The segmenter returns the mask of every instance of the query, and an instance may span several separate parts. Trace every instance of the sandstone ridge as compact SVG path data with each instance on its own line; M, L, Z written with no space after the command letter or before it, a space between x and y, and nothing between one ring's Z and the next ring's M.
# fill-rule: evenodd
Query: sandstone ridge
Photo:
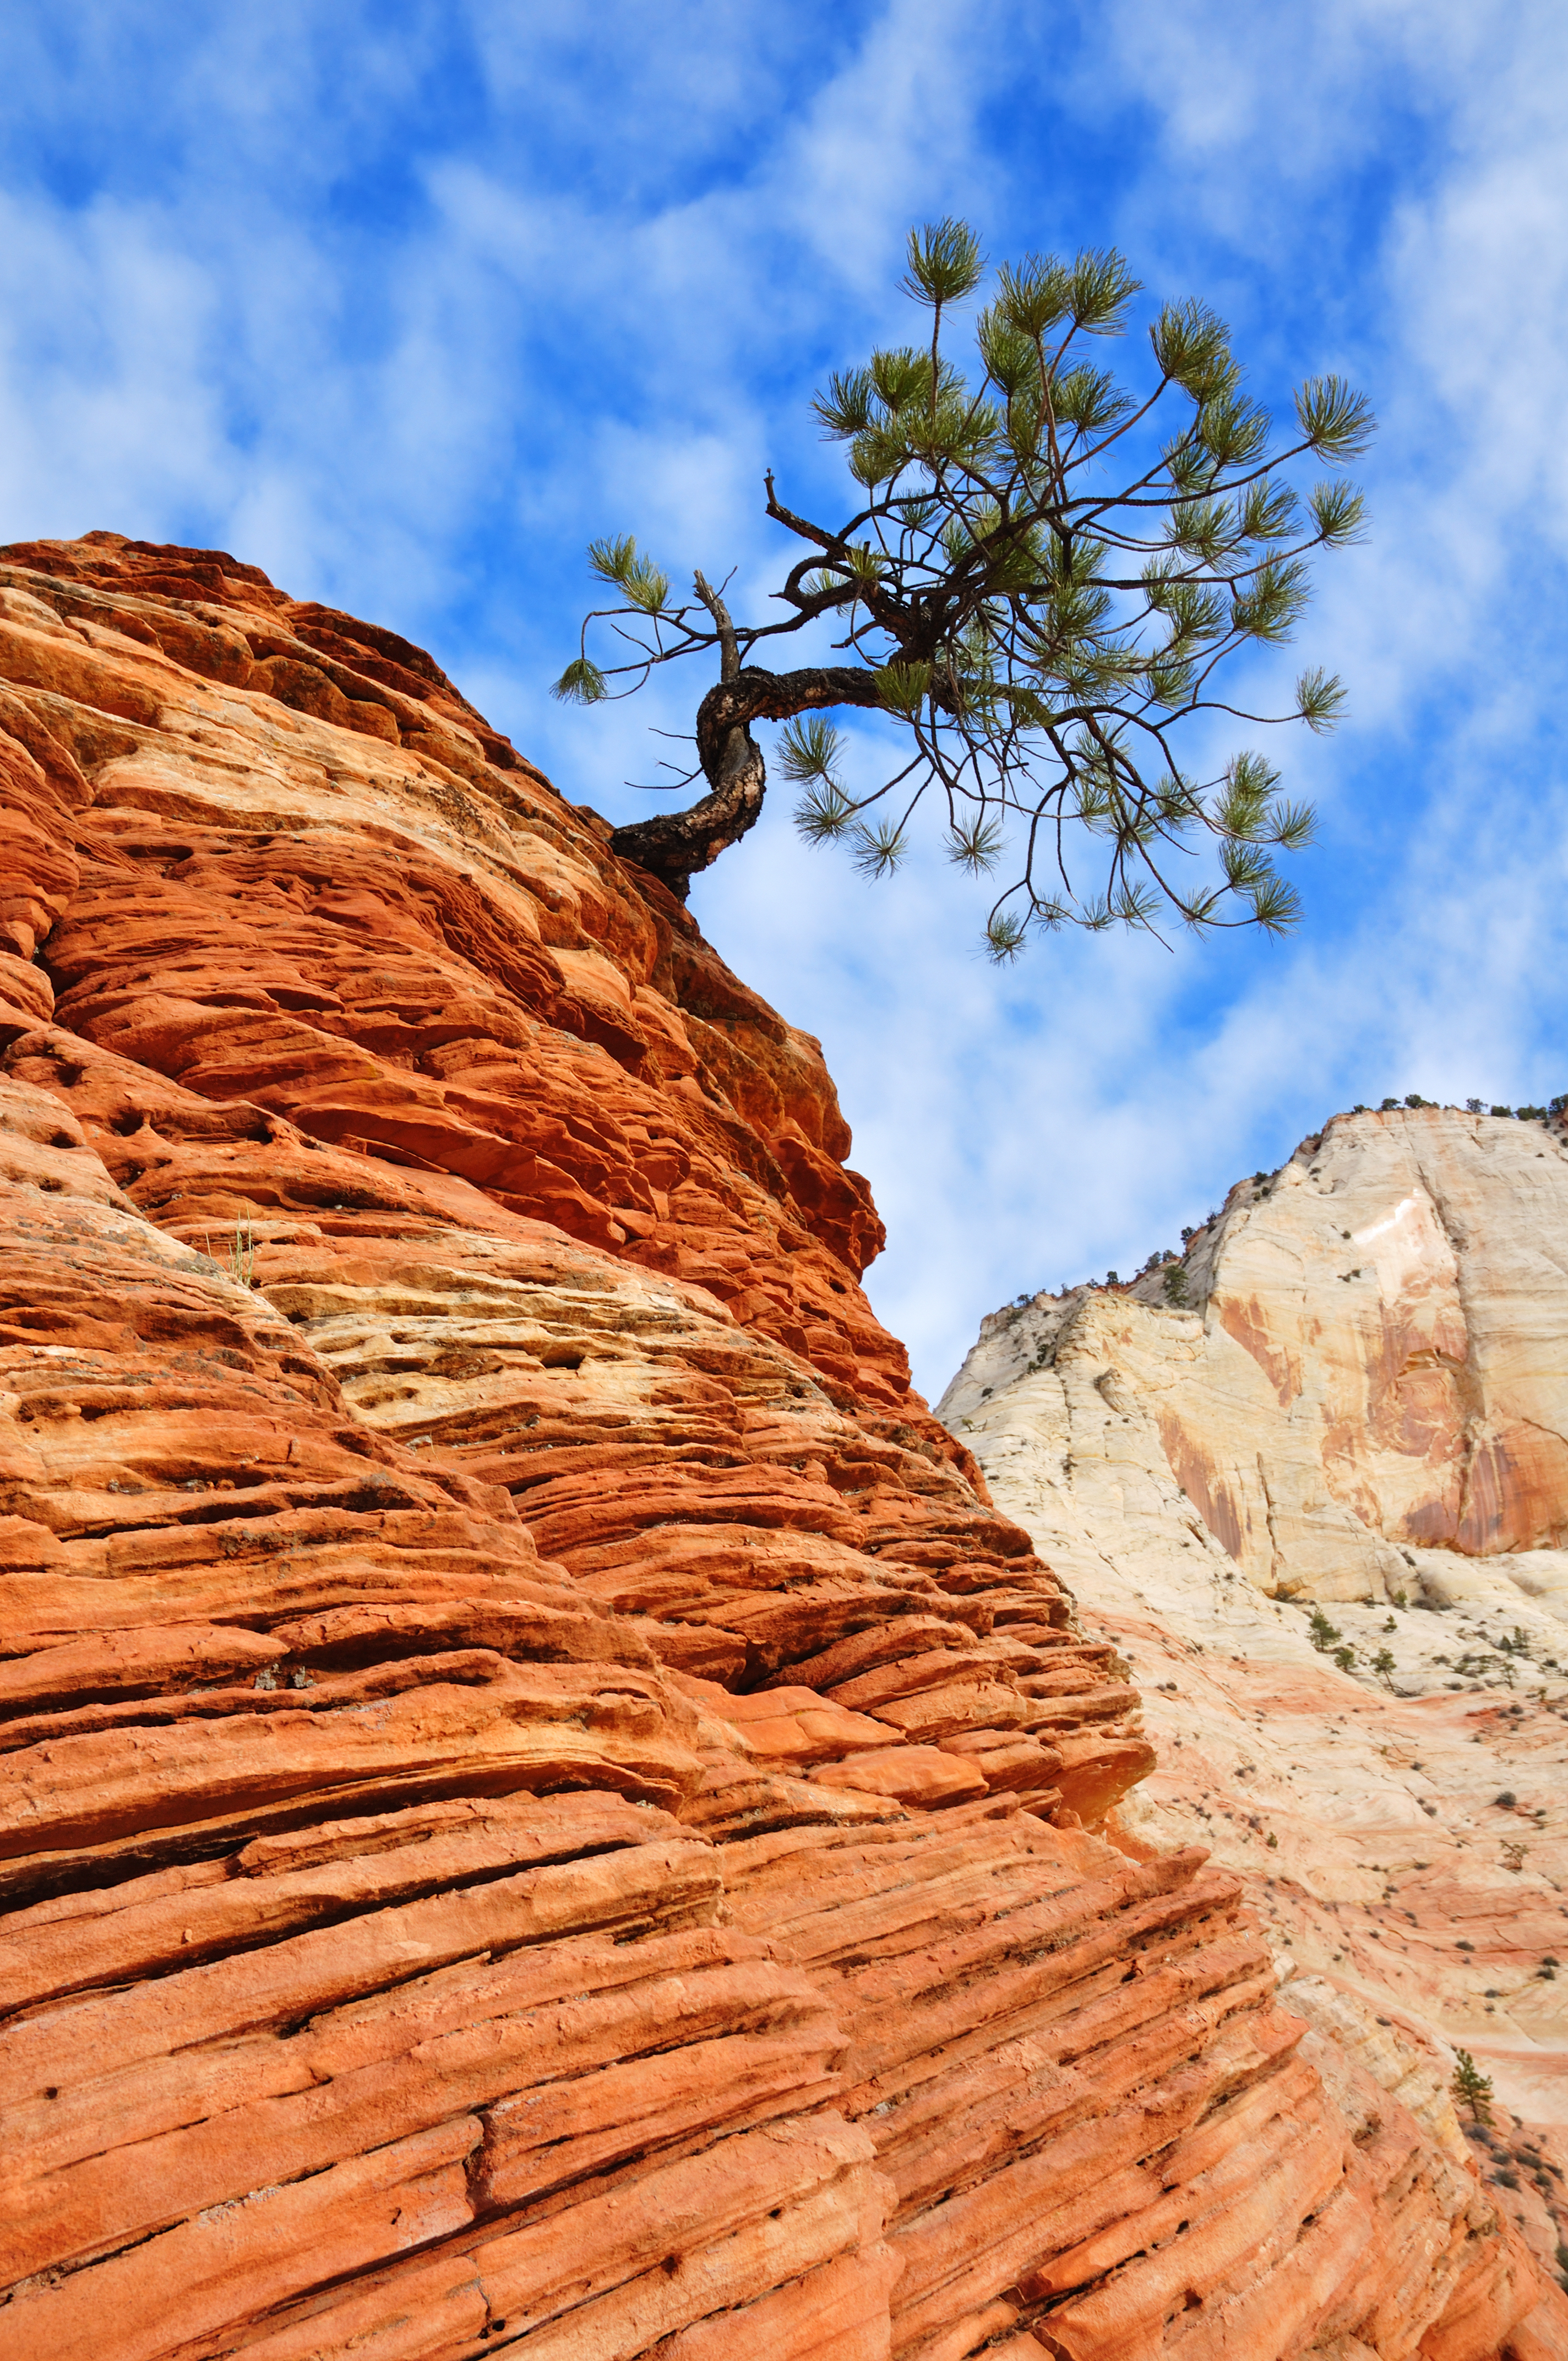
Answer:
M1180 1260L1122 1288L1043 1294L992 1313L944 1403L955 1423L1026 1367L1053 1366L1080 1319L1124 1303L1138 1396L1157 1422L1163 1459L1240 1572L1276 1596L1387 1601L1455 1574L1457 1559L1488 1560L1497 1597L1568 1615L1568 1138L1560 1121L1527 1122L1429 1106L1337 1115L1275 1172L1238 1183Z
M1456 2049L1471 2050L1497 2087L1497 2138L1466 2126L1477 2161L1548 2269L1560 2269L1568 2222L1568 2026L1559 1960L1568 1960L1568 1558L1561 1549L1568 1407L1568 1154L1561 1126L1427 1107L1337 1116L1275 1173L1238 1184L1172 1274L1021 1301L992 1315L940 1408L979 1455L996 1494L1071 1587L1086 1625L1120 1647L1142 1689L1159 1764L1122 1811L1123 1830L1154 1847L1201 1840L1241 1877L1290 1979L1281 1997L1332 2030L1457 2153L1464 2144L1446 2094Z
M290 598L233 558L94 536L0 553L0 2081L6 2101L0 2356L88 2361L457 2361L513 2347L532 2361L1148 2356L1540 2361L1554 2332L1550 2285L1476 2174L1328 2032L1276 2005L1277 1973L1236 1876L1196 1847L1110 1842L1115 1807L1154 1764L1127 1674L919 1399L858 1284L882 1235L818 1051L732 976L675 906L397 636Z

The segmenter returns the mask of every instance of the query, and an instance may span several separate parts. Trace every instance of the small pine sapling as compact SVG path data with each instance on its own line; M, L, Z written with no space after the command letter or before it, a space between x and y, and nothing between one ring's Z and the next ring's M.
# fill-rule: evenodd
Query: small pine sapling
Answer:
M1309 1634L1312 1646L1320 1653L1326 1653L1343 1639L1343 1634L1328 1619L1321 1607L1314 1607L1309 1620Z
M1492 2122L1493 2083L1477 2067L1471 2053L1462 2048L1456 2050L1456 2063L1450 2083L1450 2091L1456 2103L1468 2109L1474 2122L1489 2125Z

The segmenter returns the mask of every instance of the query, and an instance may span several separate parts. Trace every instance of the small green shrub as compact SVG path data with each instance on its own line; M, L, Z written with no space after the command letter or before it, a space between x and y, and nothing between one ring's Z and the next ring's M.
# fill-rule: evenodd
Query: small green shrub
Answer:
M255 1288L256 1243L250 1220L236 1219L233 1238L226 1251L214 1256L210 1236L203 1236L207 1257L228 1276L248 1290Z

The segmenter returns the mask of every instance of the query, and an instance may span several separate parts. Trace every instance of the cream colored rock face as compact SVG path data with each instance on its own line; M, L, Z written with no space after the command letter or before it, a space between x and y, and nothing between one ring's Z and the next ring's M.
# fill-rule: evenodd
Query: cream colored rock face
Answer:
M1106 1455L1145 1486L1176 1487L1239 1572L1273 1595L1382 1601L1418 1586L1422 1551L1495 1560L1558 1548L1568 1536L1568 1159L1558 1127L1425 1109L1337 1117L1270 1180L1233 1189L1221 1220L1195 1239L1184 1265L1190 1310L1169 1306L1162 1272L1145 1276L1132 1291L1079 1290L992 1316L944 1400L943 1413L968 1440L982 1405L1034 1368L1053 1368L1062 1389L1046 1424L1082 1426L1091 1385L1104 1407L1089 1423L1129 1427ZM1523 1581L1550 1611L1563 1591L1561 1562Z
M1499 2103L1561 2135L1568 2109L1568 1552L1558 1546L1568 1501L1560 1459L1568 1411L1568 1171L1556 1127L1426 1110L1338 1118L1267 1184L1241 1184L1183 1265L1191 1308L1173 1308L1157 1271L1124 1290L1044 1296L992 1316L939 1409L981 1461L995 1497L1072 1591L1087 1631L1118 1647L1143 1695L1158 1767L1121 1808L1122 1831L1152 1846L1201 1842L1240 1876L1275 1945L1287 1998L1453 2149L1458 2137L1445 2092L1455 2047L1470 2048L1496 2081ZM1332 1637L1310 1624L1320 1600Z

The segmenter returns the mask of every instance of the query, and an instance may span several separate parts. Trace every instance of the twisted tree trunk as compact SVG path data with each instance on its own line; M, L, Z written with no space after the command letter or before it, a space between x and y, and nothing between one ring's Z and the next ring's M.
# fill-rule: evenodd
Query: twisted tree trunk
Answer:
M614 830L612 850L658 877L682 902L687 898L691 879L753 826L762 807L767 778L762 752L750 733L752 720L785 720L802 712L849 704L873 708L882 703L872 671L857 666L810 667L780 675L740 664L736 635L724 602L698 575L696 585L719 627L721 679L706 694L697 711L696 735L698 761L711 791L685 811L661 815Z

